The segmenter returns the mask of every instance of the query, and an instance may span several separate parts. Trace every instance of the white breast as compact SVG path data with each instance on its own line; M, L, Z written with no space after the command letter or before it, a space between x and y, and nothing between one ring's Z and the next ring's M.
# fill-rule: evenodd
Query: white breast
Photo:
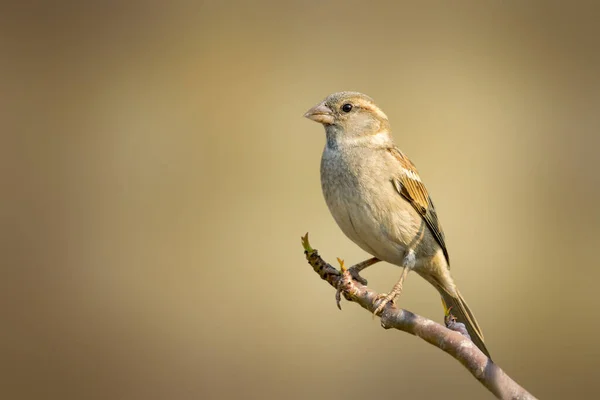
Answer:
M376 154L368 154L375 151L359 147L351 151L325 148L321 165L321 177L324 196L331 213L344 234L364 250L374 256L394 264L401 264L407 245L414 236L415 227L409 222L414 220L412 207L396 192L390 180L385 174L387 168L372 161L379 159Z

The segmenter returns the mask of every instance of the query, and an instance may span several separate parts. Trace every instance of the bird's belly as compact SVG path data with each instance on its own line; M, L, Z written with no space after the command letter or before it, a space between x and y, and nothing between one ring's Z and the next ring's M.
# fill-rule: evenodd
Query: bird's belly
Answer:
M382 186L372 190L365 188L353 188L350 196L346 190L324 190L326 202L334 218L345 235L365 251L382 260L397 265L401 265L407 249L414 241L418 229L413 222L415 220L411 206L407 207L400 203L406 201L397 193L392 193L393 187L390 182L388 189L383 182Z
M382 260L390 263L400 265L403 260L410 241L401 239L403 235L392 237L386 226L385 222L378 220L374 214L364 208L353 205L349 205L345 210L347 214L335 217L340 227L345 234L365 251ZM398 226L398 230L402 230L402 226Z

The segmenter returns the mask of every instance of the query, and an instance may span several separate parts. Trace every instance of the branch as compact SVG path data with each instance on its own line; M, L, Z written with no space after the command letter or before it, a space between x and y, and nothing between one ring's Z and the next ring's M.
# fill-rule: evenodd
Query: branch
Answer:
M499 399L536 400L533 396L508 376L499 366L494 363L473 344L470 339L460 333L458 329L454 331L431 320L388 304L380 314L381 324L384 329L397 329L412 334L441 349L457 360L483 385ZM335 268L323 260L315 249L310 246L307 233L302 239L306 259L320 277L331 285L349 301L356 303L373 314L379 302L378 294L364 285L354 280L344 267L341 261L342 271ZM449 326L463 324L456 324L448 317L447 322Z

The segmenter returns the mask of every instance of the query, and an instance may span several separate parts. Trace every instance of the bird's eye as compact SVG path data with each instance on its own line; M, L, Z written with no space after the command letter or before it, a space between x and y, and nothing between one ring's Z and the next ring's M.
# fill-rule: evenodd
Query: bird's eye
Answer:
M347 113L351 111L353 107L352 104L347 103L343 105L341 109L342 109L343 112Z

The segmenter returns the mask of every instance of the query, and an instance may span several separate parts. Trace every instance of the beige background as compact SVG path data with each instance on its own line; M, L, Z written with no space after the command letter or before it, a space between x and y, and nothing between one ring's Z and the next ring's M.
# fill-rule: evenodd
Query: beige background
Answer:
M390 117L396 141L418 166L434 198L445 230L455 277L484 330L490 352L507 372L542 399L590 398L597 385L600 348L597 340L600 219L599 14L594 2L444 1L377 3L349 0L341 2L136 2L5 6L0 18L0 162L1 168L0 397L8 399L308 399L418 398L475 399L491 397L458 363L438 350L407 334L385 331L360 308L346 302L342 313L335 308L333 291L317 277L303 259L299 236L310 230L313 245L331 262L339 255L351 264L367 256L339 232L321 197L318 167L325 136L321 126L302 118L303 113L332 91L357 90L373 96ZM410 275L400 305L440 321L443 313L437 293L418 277ZM374 288L384 292L397 280L400 269L381 264L365 274Z

